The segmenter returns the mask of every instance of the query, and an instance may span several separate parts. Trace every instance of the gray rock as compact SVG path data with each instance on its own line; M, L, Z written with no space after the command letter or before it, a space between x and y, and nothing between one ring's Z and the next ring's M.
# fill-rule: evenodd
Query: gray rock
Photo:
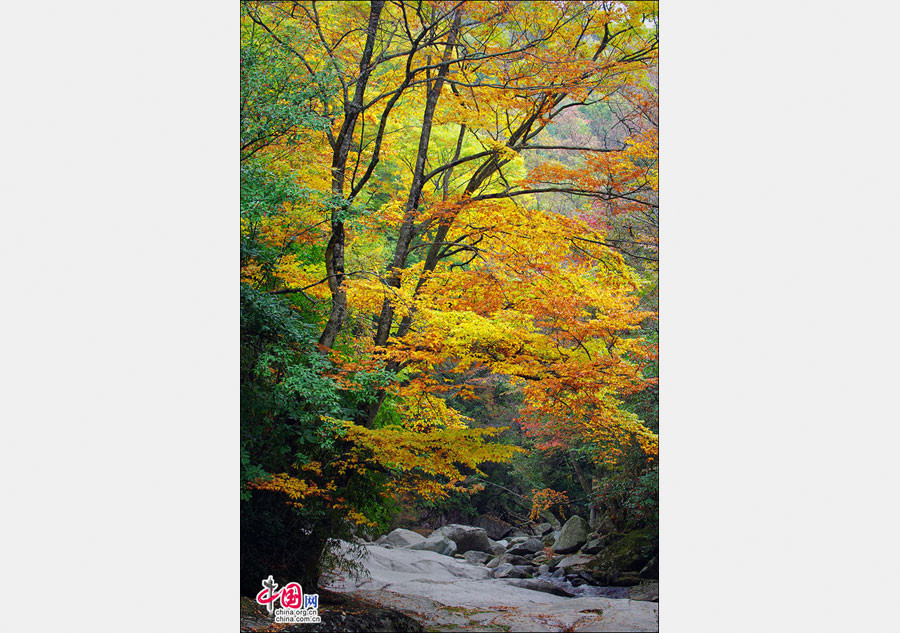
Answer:
M507 547L511 547L517 544L525 542L531 538L531 536L520 534L520 535L512 537L508 539Z
M500 539L496 541L495 540L495 544L503 546L505 548L509 546L509 541L505 539Z
M541 574L545 574L549 572L551 567L547 564L543 564L538 567L538 573Z
M514 565L526 565L532 562L530 558L523 556L506 553L499 558L501 564L506 563Z
M420 543L411 546L406 549L415 550L423 550L435 552L447 556L453 556L457 551L457 546L455 542L443 536L432 535Z
M487 553L473 550L469 550L463 554L463 558L469 562L475 564L482 564L486 563L491 559L491 555Z
M429 538L437 536L448 538L456 544L458 553L463 553L473 550L485 552L490 552L491 543L484 528L455 524L451 524L442 527L434 531Z
M582 554L575 554L566 557L557 563L557 567L560 568L566 569L568 573L575 573L583 568L583 566L595 561L594 557Z
M514 538L519 538L527 540L532 535L527 534L521 530L516 529L511 533L507 535L511 542Z
M555 543L552 548L554 552L562 554L571 553L576 551L587 542L587 537L590 529L586 521L578 515L574 515L564 524Z
M473 522L473 526L483 528L491 539L501 539L513 530L514 526L505 521L495 517L487 515L483 515L476 518Z
M490 553L495 556L500 556L506 553L506 548L499 543L494 542L491 546Z
M523 588L566 597L573 597L575 595L556 585L544 579L512 579L505 581L512 585Z
M545 522L551 523L552 529L558 531L562 525L555 515L550 512L545 510L546 511L541 512L541 516Z
M556 535L552 532L547 534L542 537L542 544L546 547L551 547L555 544L556 540Z
M575 575L588 583L593 583L594 580L593 575L585 571L580 571Z
M515 554L522 555L533 554L543 549L543 544L538 538L531 538L521 542L513 544L507 551L508 554Z
M607 539L604 537L600 537L598 538L594 538L590 540L582 547L580 551L585 554L589 554L593 555L598 553L605 547Z
M549 560L548 564L549 564L551 569L556 569L561 561L567 557L563 555L557 555Z
M497 567L500 563L501 557L497 556L499 557L495 557L488 562L486 566L491 569L493 569Z
M553 526L547 522L538 524L533 528L536 536L542 536L549 533L553 531Z
M398 528L378 540L378 544L382 544L387 543L397 547L409 547L416 544L424 542L426 538L419 534L410 530L401 528Z
M603 548L595 557L595 561L591 566L591 571L596 572L595 576L605 584L622 586L638 584L625 576L633 575L636 579L641 572L651 576L655 569L658 574L658 563L653 563L658 551L658 543L656 531L650 528L643 528L620 535L610 535L614 540Z
M492 570L432 552L398 548L388 550L379 546L369 546L368 556L361 562L368 574L352 575L346 573L323 581L324 588L339 593L352 593L351 599L360 598L378 605L402 610L425 622L428 629L447 631L500 629L505 630L659 631L658 603L600 597L565 597L518 587L499 579L492 579ZM390 630L385 627L348 628L339 622L322 629L331 631ZM311 631L318 625L303 625L292 628L310 627ZM350 546L341 544L342 550L349 552Z
M512 565L508 563L504 563L499 565L493 570L493 578L526 578L529 574L527 566L516 565Z

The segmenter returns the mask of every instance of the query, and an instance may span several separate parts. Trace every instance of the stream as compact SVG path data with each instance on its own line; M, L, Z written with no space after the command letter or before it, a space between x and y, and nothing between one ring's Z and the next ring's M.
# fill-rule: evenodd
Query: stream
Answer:
M363 548L365 555L360 561L365 570L364 576L337 575L325 579L325 586L332 591L352 594L381 606L398 610L414 618L431 631L658 631L658 603L631 600L623 597L625 587L574 586L563 578L554 578L550 573L536 577L572 593L575 597L566 597L515 586L513 581L493 578L491 570L483 566L428 551L399 548L390 549L370 543ZM349 546L344 545L345 552L349 552Z

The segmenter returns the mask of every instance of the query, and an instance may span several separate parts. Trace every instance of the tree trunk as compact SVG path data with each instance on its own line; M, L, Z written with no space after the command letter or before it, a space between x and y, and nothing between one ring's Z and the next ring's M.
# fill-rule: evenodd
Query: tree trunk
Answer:
M352 200L344 200L344 186L347 160L358 118L363 109L365 90L371 70L371 62L379 20L384 4L384 0L372 0L370 7L366 41L360 61L360 74L356 84L352 101L344 104L345 117L337 137L333 154L331 191L333 198L331 213L331 234L325 254L326 273L332 298L332 305L328 321L319 340L319 345L326 350L332 347L342 327L347 312L347 297L344 285L345 261L344 249L345 243L344 214Z
M428 90L422 122L422 126L409 195L405 206L403 223L400 228L397 243L388 274L388 285L399 289L401 282L401 271L405 268L411 242L415 235L415 219L425 182L424 173L435 111L445 79L449 72L449 65L459 29L460 21L460 13L456 12L439 70L435 79ZM390 335L394 312L389 298L384 299L374 343L381 346L385 345Z

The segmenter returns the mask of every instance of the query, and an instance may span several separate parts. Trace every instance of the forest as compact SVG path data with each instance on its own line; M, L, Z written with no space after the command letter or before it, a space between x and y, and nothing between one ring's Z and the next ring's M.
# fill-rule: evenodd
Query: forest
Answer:
M374 0L367 2L242 2L240 18L240 440L241 594L252 599L270 574L280 583L299 582L308 593L363 565L353 553L398 528L426 536L447 526L474 526L510 548L538 539L550 569L574 520L587 527L580 555L591 558L637 538L644 547L639 561L601 568L585 558L567 578L570 583L622 588L658 578L659 387L658 2L561 1ZM518 577L534 581L537 570Z

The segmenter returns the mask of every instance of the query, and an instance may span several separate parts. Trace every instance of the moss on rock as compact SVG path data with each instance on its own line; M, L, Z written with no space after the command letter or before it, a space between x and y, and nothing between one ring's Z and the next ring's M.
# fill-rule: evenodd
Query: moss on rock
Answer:
M627 532L600 551L593 560L585 566L597 580L606 584L617 584L619 579L630 582L632 576L636 576L658 552L658 532L651 528L644 528Z

